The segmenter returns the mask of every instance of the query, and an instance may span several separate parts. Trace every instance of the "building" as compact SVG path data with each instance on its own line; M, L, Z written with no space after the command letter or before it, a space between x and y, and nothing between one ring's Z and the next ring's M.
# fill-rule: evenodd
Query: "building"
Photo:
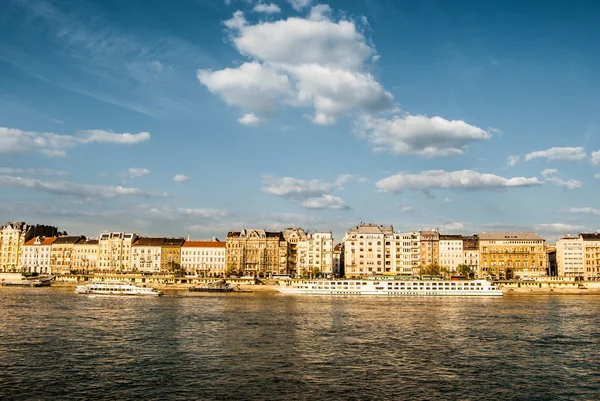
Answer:
M390 225L378 225L370 223L362 223L346 232L344 239L344 268L346 277L356 277L381 274L385 272L392 273L392 264L391 243L387 247L390 252L386 253L386 236L393 236L393 227ZM386 255L385 262L384 264L384 255ZM390 262L389 266L386 261Z
M161 272L170 273L175 273L180 272L181 266L181 249L185 241L185 238L166 238L161 246Z
M559 277L565 277L583 279L585 273L584 244L584 239L580 236L574 237L567 234L561 238L556 243L556 255L557 273Z
M238 274L257 277L267 277L273 274L291 274L288 270L287 243L282 232L271 232L261 229L244 229L240 231L229 231L227 235L226 244L226 274Z
M87 239L75 243L73 253L74 257L73 270L80 273L85 274L96 272L98 270L99 256L99 239Z
M391 271L398 275L405 276L418 276L420 273L419 269L420 263L420 233L416 230L415 232L395 233L393 238L389 239L389 235L385 242L387 247L389 241L395 241L395 247L393 243L391 243L391 251L395 254L392 259L392 263L395 263L395 269L393 265Z
M299 272L302 277L308 277L321 275L328 277L332 277L334 273L333 251L334 249L332 232L312 232L305 235L305 239L300 244L298 264Z
M51 244L55 241L56 237L35 237L24 244L21 261L22 271L41 274L51 274Z
M524 232L493 232L478 234L479 240L481 275L499 280L532 278L544 276L547 264L547 257L545 240L537 234Z
M333 274L335 278L344 277L345 274L344 269L344 243L339 243L335 245L333 253L334 272Z
M422 231L419 232L420 250L420 265L423 267L431 265L439 265L439 228L434 230Z
M580 236L583 241L584 257L585 259L584 280L600 280L600 233L581 233Z
M185 270L186 274L194 275L204 277L224 277L226 268L226 242L215 239L211 241L185 241L181 249L181 267Z
M447 268L450 273L454 273L458 270L458 266L464 264L463 239L462 235L445 235L439 234L439 262L440 266Z
M477 235L471 236L463 236L463 263L468 266L476 277L482 277L479 266L480 266L479 259L480 259L479 248L479 239Z
M166 238L139 237L132 245L131 257L132 269L134 272L153 273L157 273L161 271L161 264L162 246Z
M51 245L51 258L50 263L51 273L56 274L69 274L74 268L74 248L76 244L87 239L83 236L63 236L55 239Z
M25 243L33 237L30 233L30 227L24 222L9 222L0 227L0 272L16 272L21 270L20 259L23 249Z
M112 233L104 233L100 234L99 241L98 267L100 271L121 272L125 272L132 271L131 258L131 252L133 243L137 240L138 235L134 233L110 232Z
M557 257L557 253L556 246L549 246L547 247L548 261L548 265L546 275L550 277L554 277L558 276Z
M308 245L306 232L301 228L285 228L283 232L283 236L287 244L287 272L292 276L298 275L308 277L309 275L308 267L307 250Z

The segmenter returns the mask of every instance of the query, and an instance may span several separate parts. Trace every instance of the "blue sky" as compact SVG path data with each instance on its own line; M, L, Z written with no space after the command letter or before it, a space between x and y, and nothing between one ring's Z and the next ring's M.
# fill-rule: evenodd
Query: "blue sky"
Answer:
M331 230L339 241L346 230L362 221L393 225L403 231L438 227L448 233L525 230L537 232L552 241L565 232L596 231L600 226L600 116L600 55L597 50L599 4L593 1L381 1L369 0L317 2L308 0L250 1L128 1L8 0L0 3L0 220L56 225L74 234L96 236L103 230L136 232L140 234L223 238L228 230L249 227L276 229L294 225L311 230Z

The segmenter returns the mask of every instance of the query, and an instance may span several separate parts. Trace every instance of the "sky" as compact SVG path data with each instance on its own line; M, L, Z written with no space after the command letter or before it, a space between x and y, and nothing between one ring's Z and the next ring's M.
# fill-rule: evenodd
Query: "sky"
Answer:
M397 232L437 228L443 233L534 231L551 242L568 232L572 234L600 230L600 54L597 50L599 5L597 1L353 0L321 2L314 0L176 0L84 1L68 0L7 0L0 2L0 220L54 225L71 233L95 237L105 231L125 231L147 236L189 236L196 239L224 238L229 230L252 228L279 230L290 226L332 232L339 242L347 230L361 222L392 224Z

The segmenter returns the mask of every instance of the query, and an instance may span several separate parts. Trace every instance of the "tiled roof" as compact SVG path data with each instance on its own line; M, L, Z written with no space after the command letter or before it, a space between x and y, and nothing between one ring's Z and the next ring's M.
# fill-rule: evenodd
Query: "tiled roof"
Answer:
M184 244L185 240L184 238L166 238L162 246L169 246L176 247L180 247Z
M99 244L99 240L97 239L87 239L89 240L79 242L77 245L97 245Z
M59 237L51 244L55 245L70 244L75 244L79 242L80 241L85 240L85 236L65 236L61 237Z
M581 233L581 238L584 240L593 240L597 241L600 240L600 233Z
M491 232L489 233L479 233L478 236L480 240L540 240L544 240L542 237L534 233L528 232Z
M141 237L135 242L134 242L132 246L162 246L165 240L165 238L145 237Z
M439 239L442 240L462 240L462 235L443 234L440 234Z
M186 241L183 245L183 247L192 247L213 248L223 248L227 247L225 242L217 241Z

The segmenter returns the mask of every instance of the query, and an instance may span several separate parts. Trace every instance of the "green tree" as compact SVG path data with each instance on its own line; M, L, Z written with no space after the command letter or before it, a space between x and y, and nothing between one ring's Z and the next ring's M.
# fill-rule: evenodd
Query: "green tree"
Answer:
M470 277L472 271L470 267L468 265L464 264L460 264L459 266L458 264L457 271L458 273L467 277Z
M422 269L422 275L432 276L436 276L440 275L441 271L441 269L439 265L434 263L428 265L423 268Z

